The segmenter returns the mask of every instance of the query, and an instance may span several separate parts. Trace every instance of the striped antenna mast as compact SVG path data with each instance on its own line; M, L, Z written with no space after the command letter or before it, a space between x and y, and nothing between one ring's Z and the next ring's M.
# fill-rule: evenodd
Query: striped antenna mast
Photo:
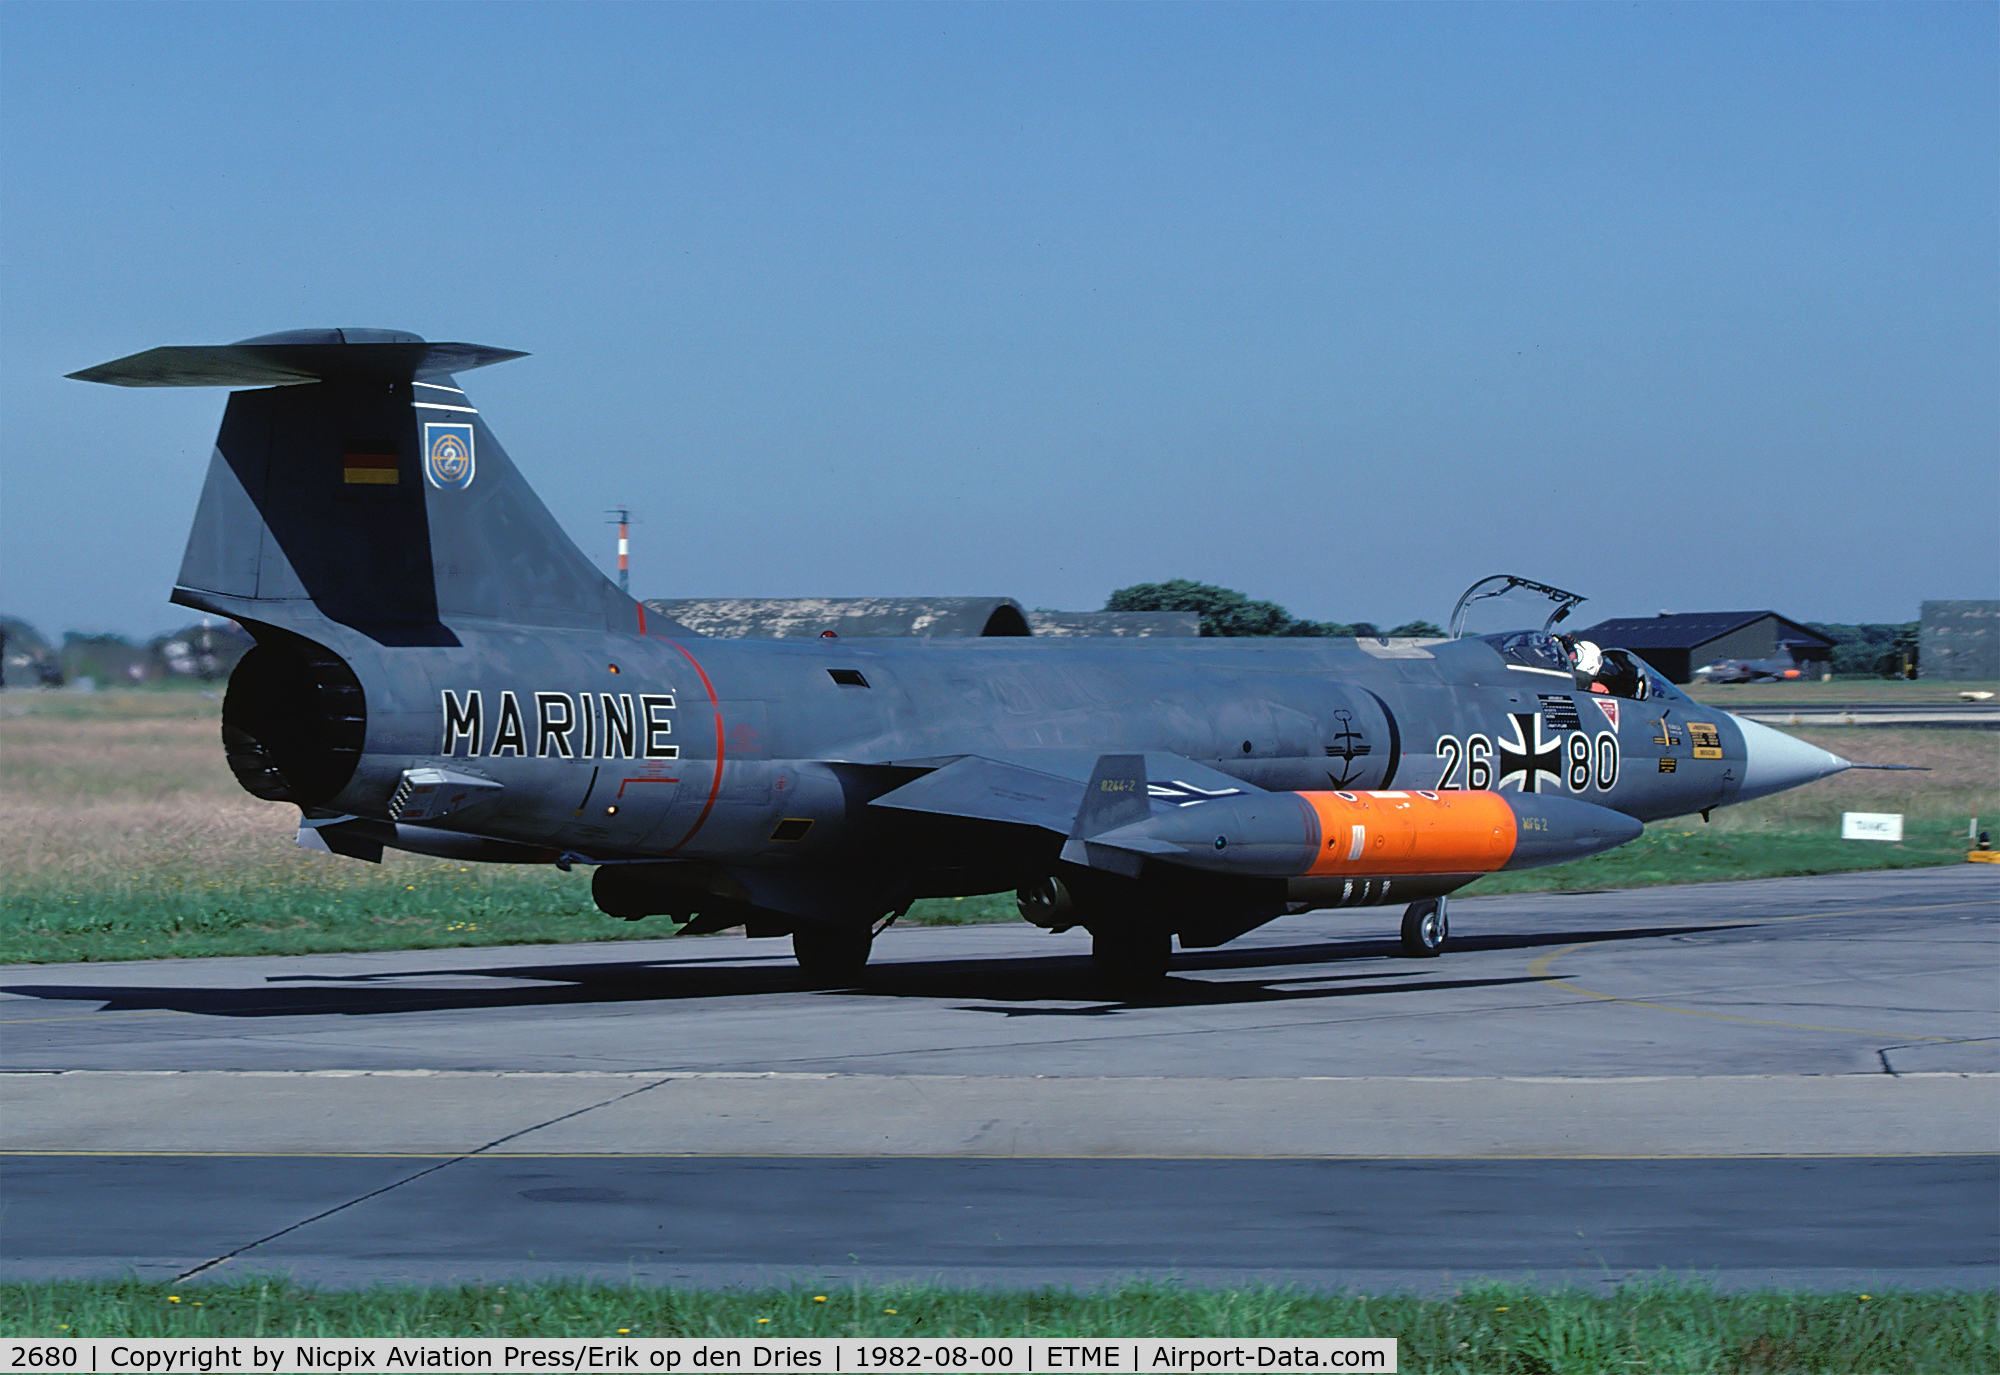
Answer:
M629 593L629 533L630 513L628 508L619 507L606 512L617 516L618 536L618 579L621 592Z

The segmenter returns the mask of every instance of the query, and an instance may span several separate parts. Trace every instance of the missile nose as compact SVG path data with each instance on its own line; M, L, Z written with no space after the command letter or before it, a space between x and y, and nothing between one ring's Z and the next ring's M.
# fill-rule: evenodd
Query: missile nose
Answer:
M1734 800L1740 802L1786 790L1852 768L1850 761L1777 730L1732 714L1731 718L1742 734L1745 753L1743 782Z
M1637 838L1645 830L1642 822L1630 816L1604 807L1554 795L1508 793L1498 794L1515 813L1518 827L1511 856L1503 867L1509 870L1533 868L1579 859L1609 850Z

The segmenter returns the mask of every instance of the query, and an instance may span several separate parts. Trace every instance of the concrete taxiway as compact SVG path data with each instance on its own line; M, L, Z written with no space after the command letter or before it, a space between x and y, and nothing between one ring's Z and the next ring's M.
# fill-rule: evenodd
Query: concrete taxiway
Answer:
M1968 867L1603 893L1459 899L1452 953L1432 962L1397 955L1388 911L1287 918L1218 951L1184 953L1161 996L1127 1004L1093 996L1082 941L1013 927L890 930L862 989L804 990L781 943L722 938L575 946L0 969L6 1274L224 1275L275 1268L330 1283L574 1273L700 1284L846 1275L1090 1284L1134 1274L1436 1289L1478 1275L1604 1282L1662 1269L1738 1284L1990 1284L2000 1277L2000 872Z

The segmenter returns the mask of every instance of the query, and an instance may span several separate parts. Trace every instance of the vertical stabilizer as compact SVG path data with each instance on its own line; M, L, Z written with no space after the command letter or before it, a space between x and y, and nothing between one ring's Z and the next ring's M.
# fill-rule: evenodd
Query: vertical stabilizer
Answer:
M253 386L229 399L173 599L235 619L298 626L323 616L387 644L451 643L450 623L466 620L561 628L633 629L638 608L577 549L520 474L451 373L522 355L473 345L427 343L416 336L386 331L314 330L272 335L225 346L160 348L71 376L131 386L206 385Z

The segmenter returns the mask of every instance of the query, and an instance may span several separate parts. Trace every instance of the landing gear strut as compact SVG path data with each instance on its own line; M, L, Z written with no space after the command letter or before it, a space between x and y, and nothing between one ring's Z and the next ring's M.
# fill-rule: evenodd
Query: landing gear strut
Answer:
M794 954L803 975L812 986L826 988L851 987L860 982L871 952L874 933L871 928L816 924L798 927L792 934Z
M1166 975L1172 956L1172 934L1166 930L1134 925L1120 924L1092 928L1092 959L1096 977L1105 990L1120 997L1138 996L1156 988Z
M1402 921L1400 935L1402 952L1407 956L1418 958L1437 957L1448 942L1449 932L1445 897L1436 897L1413 902L1407 907Z

